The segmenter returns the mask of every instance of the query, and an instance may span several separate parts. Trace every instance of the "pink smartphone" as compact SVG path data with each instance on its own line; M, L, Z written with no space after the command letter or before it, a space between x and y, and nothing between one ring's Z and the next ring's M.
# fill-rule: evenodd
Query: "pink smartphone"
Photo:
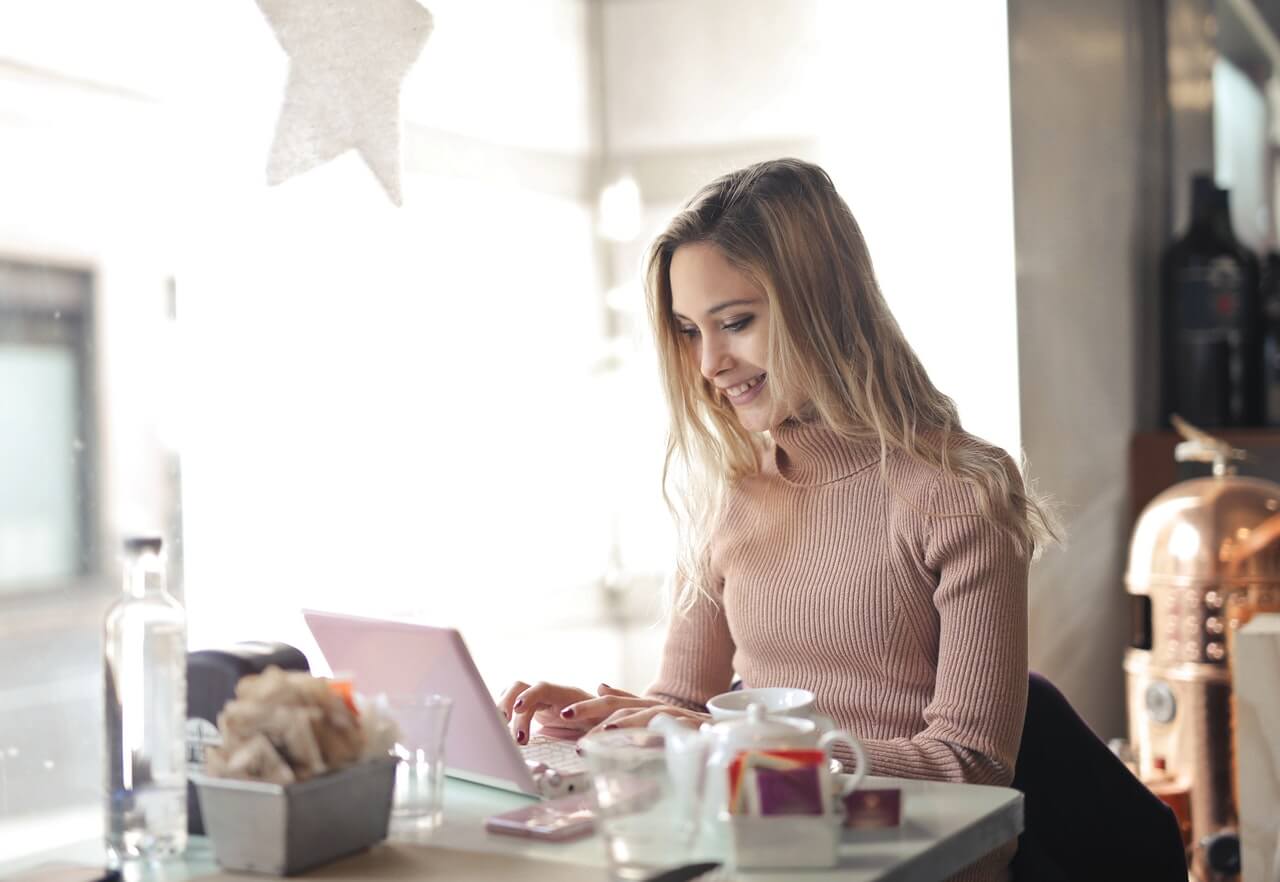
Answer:
M489 817L485 823L486 830L495 833L523 836L550 841L564 841L590 834L594 829L595 805L593 793L569 796L538 803Z

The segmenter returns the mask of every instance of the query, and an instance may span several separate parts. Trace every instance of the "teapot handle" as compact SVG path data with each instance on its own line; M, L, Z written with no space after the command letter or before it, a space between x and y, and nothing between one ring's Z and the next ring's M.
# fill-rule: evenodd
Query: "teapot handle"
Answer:
M833 718L819 713L814 712L807 714L807 717L813 721L820 733L830 732L838 729L838 724Z
M868 763L864 749L860 742L850 732L843 730L832 730L822 735L818 743L819 748L830 754L830 747L833 743L842 742L851 749L856 761L855 771L845 782L841 791L841 796L847 796L859 786L867 775Z

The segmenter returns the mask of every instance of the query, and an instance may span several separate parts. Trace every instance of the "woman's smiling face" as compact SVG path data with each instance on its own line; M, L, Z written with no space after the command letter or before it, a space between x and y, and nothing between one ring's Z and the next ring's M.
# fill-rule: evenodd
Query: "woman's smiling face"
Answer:
M717 393L731 404L742 426L751 431L766 431L781 421L787 414L778 414L767 371L769 308L764 292L749 277L732 265L718 248L704 241L680 245L672 255L670 267L673 319L703 376L715 387Z

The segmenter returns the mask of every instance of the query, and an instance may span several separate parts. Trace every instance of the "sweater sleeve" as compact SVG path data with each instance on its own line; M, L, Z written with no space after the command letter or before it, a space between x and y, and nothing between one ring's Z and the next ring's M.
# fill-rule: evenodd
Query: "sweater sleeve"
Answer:
M670 704L705 713L707 699L730 689L733 672L734 644L725 615L722 600L699 596L691 609L684 613L675 610L671 616L657 679L647 690L646 695Z
M936 491L934 512L968 512L928 516L923 545L923 564L936 580L933 601L939 624L936 676L933 697L923 711L925 728L913 737L864 741L873 772L884 775L987 784L1008 785L1012 779L1024 719L1028 678L1027 645L1027 560L1009 534L973 510L969 488L949 480Z

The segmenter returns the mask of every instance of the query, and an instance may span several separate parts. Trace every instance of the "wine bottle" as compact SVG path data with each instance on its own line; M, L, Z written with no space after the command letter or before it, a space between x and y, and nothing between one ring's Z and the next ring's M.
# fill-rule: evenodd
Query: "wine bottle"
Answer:
M1261 291L1262 335L1261 353L1262 357L1262 378L1263 422L1269 426L1280 426L1280 253L1272 252L1265 259Z
M1168 249L1164 258L1162 310L1163 419L1176 412L1194 424L1207 427L1260 425L1262 421L1262 363L1259 297L1259 266L1256 257L1236 239L1230 223L1228 191L1217 188L1209 175L1198 175L1193 178L1192 217L1186 233Z

